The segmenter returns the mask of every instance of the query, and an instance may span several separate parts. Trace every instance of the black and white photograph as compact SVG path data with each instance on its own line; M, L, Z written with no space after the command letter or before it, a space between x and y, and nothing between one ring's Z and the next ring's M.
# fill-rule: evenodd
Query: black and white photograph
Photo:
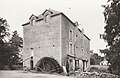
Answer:
M120 78L120 0L0 0L0 78Z

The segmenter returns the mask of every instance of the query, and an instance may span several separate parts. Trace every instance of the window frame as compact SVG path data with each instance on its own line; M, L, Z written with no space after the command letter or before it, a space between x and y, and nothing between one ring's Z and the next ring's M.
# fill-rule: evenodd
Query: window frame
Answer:
M79 46L75 45L75 57L77 55L78 51L78 47Z
M73 40L73 30L71 29L69 29L69 39ZM71 32L72 32L72 33L71 34Z
M31 22L31 26L35 25L36 20L34 19L32 19Z
M73 43L71 42L69 42L69 54L73 55L74 54L73 51ZM72 48L71 46L72 44Z
M78 35L76 33L75 37L75 41L77 41Z

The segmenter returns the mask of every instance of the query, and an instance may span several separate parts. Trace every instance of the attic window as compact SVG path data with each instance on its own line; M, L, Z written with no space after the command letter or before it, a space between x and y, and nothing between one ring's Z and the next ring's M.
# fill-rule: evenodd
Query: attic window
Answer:
M31 21L31 26L35 24L35 20L33 18Z
M47 23L50 18L50 15L48 14L44 16L45 23L46 21Z

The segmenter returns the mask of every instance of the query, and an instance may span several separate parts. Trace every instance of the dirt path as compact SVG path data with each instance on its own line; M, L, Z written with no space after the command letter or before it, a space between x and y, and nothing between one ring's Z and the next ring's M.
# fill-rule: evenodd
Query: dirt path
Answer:
M71 78L73 77L60 76L56 75L44 74L34 73L21 71L2 71L4 70L0 71L0 78Z

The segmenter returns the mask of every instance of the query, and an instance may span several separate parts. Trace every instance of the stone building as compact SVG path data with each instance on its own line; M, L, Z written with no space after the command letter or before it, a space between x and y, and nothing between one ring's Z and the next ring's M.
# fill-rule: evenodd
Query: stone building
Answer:
M31 68L30 62L31 63L29 58L32 56L33 64L32 65L34 68L38 61L45 57L51 57L55 59L59 64L61 66L63 66L67 68L67 71L70 71L78 69L82 69L83 71L88 67L90 66L90 39L79 29L77 24L73 23L68 17L61 12L50 9L47 9L41 14L37 16L36 17L33 13L30 17L28 22L22 25L23 27L24 38L23 39L23 57L24 63L23 61L23 66L28 66L26 67Z

